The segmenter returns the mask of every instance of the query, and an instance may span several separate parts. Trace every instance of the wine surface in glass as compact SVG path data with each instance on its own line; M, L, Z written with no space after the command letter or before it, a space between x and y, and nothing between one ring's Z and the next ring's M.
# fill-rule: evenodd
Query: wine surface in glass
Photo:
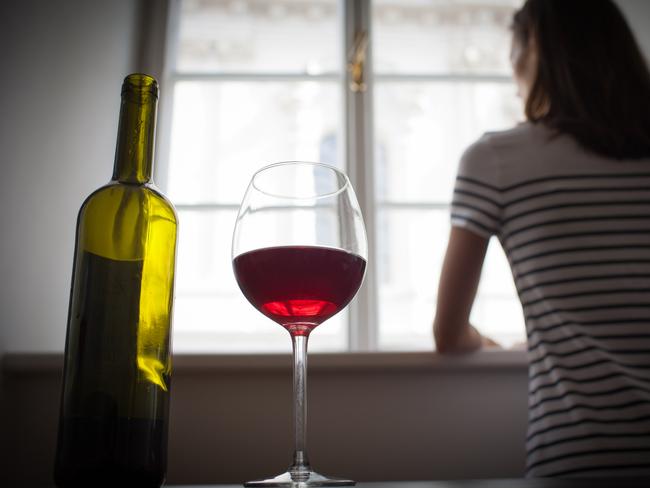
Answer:
M234 271L239 285L246 298L261 312L284 327L293 335L308 335L313 329L345 307L356 293L362 281L366 265L366 260L355 254L338 249L318 246L281 246L258 249L244 253L236 257L233 262Z

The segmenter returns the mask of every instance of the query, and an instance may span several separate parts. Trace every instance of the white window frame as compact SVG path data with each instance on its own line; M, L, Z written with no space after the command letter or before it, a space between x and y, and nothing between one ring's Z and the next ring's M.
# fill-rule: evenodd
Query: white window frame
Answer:
M417 210L449 210L450 204L443 202L425 203L421 202L405 203L378 201L375 196L374 173L374 154L373 86L375 82L481 82L512 83L512 77L505 75L440 74L391 74L373 73L372 60L372 19L371 0L340 0L342 47L340 73L304 74L274 73L255 74L247 73L178 73L174 69L181 0L144 0L140 24L143 30L138 62L161 81L161 95L158 121L157 156L155 168L155 181L164 191L167 187L167 177L169 165L174 86L176 82L192 80L241 81L338 81L342 94L342 145L339 156L355 189L364 218L368 239L368 249L370 261L375 255L377 234L375 225L377 210L389 208L405 208ZM373 352L379 349L378 292L375 269L371 265L367 271L363 286L348 308L348 352ZM353 91L350 87L353 80L347 66L357 34L367 33L368 41L364 66L365 90ZM238 210L238 204L215 204L177 205L177 209L208 210Z

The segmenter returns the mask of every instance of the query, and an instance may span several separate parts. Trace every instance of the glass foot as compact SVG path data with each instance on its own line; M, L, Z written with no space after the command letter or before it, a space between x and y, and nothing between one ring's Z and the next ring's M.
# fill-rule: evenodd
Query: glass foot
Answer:
M341 486L353 486L357 483L355 481L326 477L310 470L308 471L302 471L286 472L273 478L255 481L251 481L244 483L244 487L276 487L299 488L318 487Z

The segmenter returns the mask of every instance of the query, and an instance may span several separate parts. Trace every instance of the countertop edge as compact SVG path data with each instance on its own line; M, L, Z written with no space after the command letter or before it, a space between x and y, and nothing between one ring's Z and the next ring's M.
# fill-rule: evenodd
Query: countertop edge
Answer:
M525 370L527 366L527 351L496 350L484 351L466 355L443 355L433 352L374 352L314 353L309 355L309 372L368 371L396 372L407 371L449 372L482 369L502 369ZM291 356L287 354L174 354L173 359L173 372L178 375L204 373L213 373L221 371L234 372L244 372L257 371L264 372L283 371L291 368ZM4 355L1 362L3 375L60 374L63 367L63 353L44 353L12 352Z

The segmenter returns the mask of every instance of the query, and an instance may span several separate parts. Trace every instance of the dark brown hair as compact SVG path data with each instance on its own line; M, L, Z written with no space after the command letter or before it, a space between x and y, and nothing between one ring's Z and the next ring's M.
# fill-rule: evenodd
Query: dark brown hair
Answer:
M528 120L534 123L540 122L560 133L570 134L585 148L601 155L618 159L635 159L650 157L650 73L645 60L621 12L611 0L527 0L523 7L515 13L512 26L514 42L519 43L525 53L532 41L537 51L536 74L525 105L525 113Z

